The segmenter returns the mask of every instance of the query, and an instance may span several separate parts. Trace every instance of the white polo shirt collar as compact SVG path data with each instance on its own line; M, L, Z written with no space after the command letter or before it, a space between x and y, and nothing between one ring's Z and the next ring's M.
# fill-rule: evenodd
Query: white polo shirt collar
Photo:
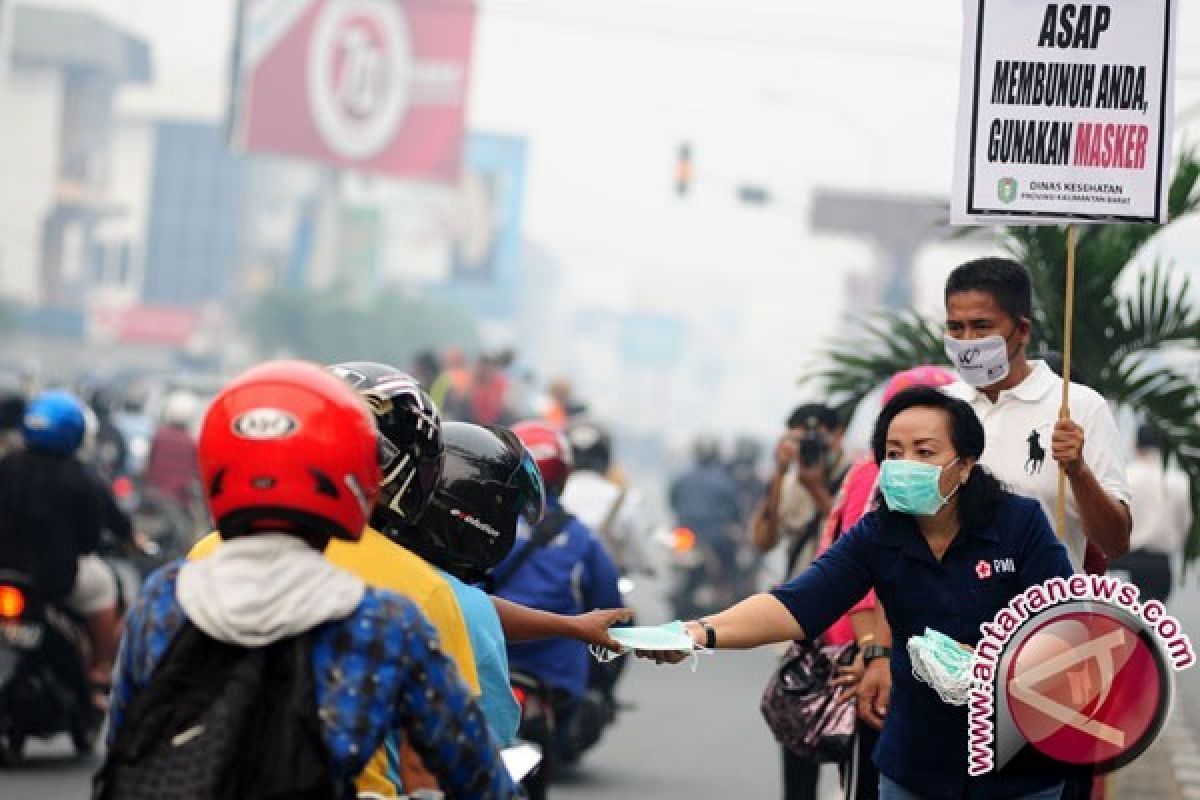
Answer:
M1043 360L1030 361L1031 372L1020 384L1000 392L994 404L981 389L974 388L970 400L973 405L982 405L987 406L998 405L1009 399L1027 403L1038 403L1043 401L1049 393L1061 388L1061 380Z

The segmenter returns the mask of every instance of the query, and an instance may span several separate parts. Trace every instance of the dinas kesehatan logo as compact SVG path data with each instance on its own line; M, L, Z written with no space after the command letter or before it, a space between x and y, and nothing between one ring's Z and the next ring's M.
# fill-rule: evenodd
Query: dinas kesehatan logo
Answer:
M1024 591L981 627L982 638L974 651L969 695L968 770L974 776L1001 769L1028 745L1064 764L1093 766L1100 774L1125 765L1144 752L1159 734L1168 714L1174 689L1173 671L1188 668L1197 661L1190 641L1159 600L1139 601L1139 588L1109 576L1075 575L1068 578L1056 578Z
M997 189L997 196L1000 201L1007 204L1013 202L1017 196L1018 184L1015 178L1009 177L1003 177L998 180Z

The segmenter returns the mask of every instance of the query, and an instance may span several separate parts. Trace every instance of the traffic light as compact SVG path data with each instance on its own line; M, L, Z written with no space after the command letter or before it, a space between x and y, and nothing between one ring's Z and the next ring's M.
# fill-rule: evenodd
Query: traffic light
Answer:
M677 156L675 182L677 196L683 197L689 192L693 177L692 164L692 151L690 143L684 142L679 145Z

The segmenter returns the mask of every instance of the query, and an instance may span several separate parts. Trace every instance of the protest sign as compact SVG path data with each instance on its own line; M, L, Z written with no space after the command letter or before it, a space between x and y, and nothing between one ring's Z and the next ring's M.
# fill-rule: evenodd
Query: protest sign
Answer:
M964 30L955 170L951 211L954 224L979 223L1166 222L1173 108L1173 48L1178 0L1111 0L1106 3L1056 3L1043 0L964 0Z

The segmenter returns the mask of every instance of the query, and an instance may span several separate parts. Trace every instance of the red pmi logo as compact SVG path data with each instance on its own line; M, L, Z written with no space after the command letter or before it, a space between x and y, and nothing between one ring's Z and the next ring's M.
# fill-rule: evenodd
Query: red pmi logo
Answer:
M985 560L980 560L975 567L976 574L981 581L989 578L992 576L992 566Z
M1165 719L1170 691L1169 668L1150 634L1114 613L1099 611L1074 611L1037 622L1031 634L1023 640L1009 661L1003 684L1011 718L1023 738L1046 755L1065 763L1096 766L1101 771L1125 765L1142 753L1156 737Z

